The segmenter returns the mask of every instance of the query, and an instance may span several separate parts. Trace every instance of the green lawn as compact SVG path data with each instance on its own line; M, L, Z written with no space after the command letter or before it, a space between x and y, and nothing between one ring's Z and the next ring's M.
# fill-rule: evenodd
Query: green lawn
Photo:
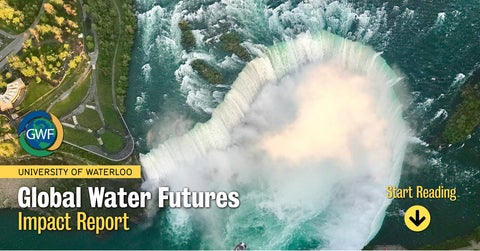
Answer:
M62 158L65 159L66 163L73 164L71 163L84 164L103 164L107 165L118 164L118 163L110 161L104 158L78 148L65 143L60 146L57 152L63 155Z
M1 42L0 46L0 50L5 48L7 45L13 41L14 40L6 37L0 36L0 40Z
M26 97L25 98L20 105L20 109L24 109L29 107L30 106L41 97L45 94L53 89L53 87L47 83L43 82L37 83L33 81L29 84L28 84Z
M90 85L90 73L84 80L75 87L67 98L55 104L50 111L58 117L61 117L66 115L72 111L81 104L87 93Z
M99 56L97 62L97 70L98 76L97 87L98 93L102 98L100 102L106 125L126 135L126 130L122 121L113 105L115 101L121 111L123 108L123 102L126 92L128 65L131 49L133 42L136 19L131 7L132 2L124 0L113 0L118 6L120 15L117 14L117 10L113 5L109 5L101 1L87 0L93 14L98 16L97 20L94 20L96 27L99 44ZM115 89L115 97L112 97L112 88ZM112 87L112 72L113 72L114 86ZM118 50L115 58L115 50L118 45ZM115 66L115 70L113 71L113 65ZM121 16L121 20L117 19Z
M34 105L35 109L46 110L51 103L60 95L58 94L66 91L72 87L76 80L80 77L84 70L87 65L86 62L81 62L78 67L76 71L68 75L63 82L59 86L55 88L49 84L44 82L38 83L32 81L28 84L26 98L22 102L19 107L21 113L28 112L32 105Z
M84 70L87 66L87 62L83 61L82 61L76 69L76 70L66 76L64 80L52 93L48 95L39 102L39 103L35 105L40 109L46 110L52 102L54 102L56 98L57 98L64 92L70 89L82 75Z
M113 153L121 150L123 146L124 142L123 138L109 130L106 130L104 134L101 135L104 144L103 146L105 151Z
M97 82L98 90L100 98L100 105L104 116L105 122L108 126L117 130L125 134L125 129L121 120L118 116L115 108L114 110L113 104L111 84L107 83L109 82L102 81Z
M91 133L67 127L64 127L64 140L65 140L69 142L80 146L93 145L99 146L98 142L95 136Z
M101 128L102 127L102 123L97 111L92 109L86 108L83 113L77 116L77 120L81 126L89 128L93 130L97 130Z

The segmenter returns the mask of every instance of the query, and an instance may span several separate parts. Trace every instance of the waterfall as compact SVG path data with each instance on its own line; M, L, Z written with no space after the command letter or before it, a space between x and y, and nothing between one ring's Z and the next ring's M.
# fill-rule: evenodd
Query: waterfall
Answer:
M236 209L221 209L213 208L196 210L170 209L165 212L171 236L182 236L179 248L186 242L193 241L194 236L200 236L199 248L212 249L229 249L242 240L254 249L321 248L361 249L378 231L390 200L385 199L385 186L398 184L409 132L401 116L402 107L392 88L400 79L380 55L368 46L323 31L313 35L304 34L295 39L277 44L269 48L259 57L248 63L234 82L223 100L212 113L211 119L204 123L199 123L183 135L171 138L152 148L149 153L140 156L145 179L144 189L154 190L159 186L169 185L173 190L180 190L184 187L199 191L239 191L241 206Z

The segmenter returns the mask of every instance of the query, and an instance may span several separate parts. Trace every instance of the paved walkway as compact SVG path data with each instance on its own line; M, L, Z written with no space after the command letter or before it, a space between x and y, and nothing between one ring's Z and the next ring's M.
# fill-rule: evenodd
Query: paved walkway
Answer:
M12 34L0 29L0 34L5 37L12 39L16 38L17 35Z
M105 130L109 126L105 122L104 116L100 104L100 98L97 92L97 80L96 63L99 53L97 35L94 29L92 29L95 45L94 52L90 53L90 63L75 84L52 102L47 109L47 111L51 110L54 105L60 101L68 97L75 87L84 80L90 71L92 71L89 89L81 104L70 113L64 116L60 119L65 126L70 127L66 120L83 112L87 104L97 112L103 125L101 129ZM124 126L126 133L123 138L124 144L123 149L116 153L111 154L96 146L79 146L69 142L64 141L69 144L113 161L121 161L127 158L133 153L134 147L134 140L116 104L115 85L115 66L118 50L118 44L121 38L121 30L119 29L118 33L117 44L115 48L112 64L112 87L113 105ZM24 42L29 38L30 34L28 29L24 32L15 36L4 31L0 31L0 34L15 40L0 51L0 68L6 65L8 56L17 54L22 48ZM35 20L30 27L31 29L38 24L41 15L44 11L43 4L48 0L44 0L41 8ZM121 21L120 12L115 0L112 0L118 15L118 24L120 25ZM80 125L72 125L76 128L94 134L94 132L88 128L85 128ZM85 13L83 7L81 12ZM115 132L120 135L124 133Z
M123 135L124 134L110 128L106 125L100 102L101 96L100 98L97 91L98 75L96 69L96 64L99 53L98 46L98 38L95 29L92 28L92 31L94 39L94 52L89 53L90 59L90 65L87 67L92 70L90 87L87 94L78 108L60 119L62 122L74 116L81 114L87 105L92 109L96 110L103 125L100 130L109 129L119 135ZM71 145L85 150L113 161L121 161L129 157L134 152L134 140L121 113L118 108L116 103L115 84L115 64L118 52L118 44L121 37L121 31L119 28L117 42L114 53L114 57L112 61L112 80L111 84L112 90L113 105L116 111L117 115L120 118L127 134L123 136L124 146L120 151L115 153L106 153L101 147L95 146L79 146L70 142L65 142ZM118 15L118 23L120 26L121 20L120 12L115 0L112 0L113 3ZM75 128L91 133L98 137L96 133L78 124ZM66 96L63 95L53 102L56 103ZM52 108L54 103L52 103L48 110ZM75 85L71 89L67 91L69 94ZM97 140L101 141L101 138L97 137Z
M24 42L29 38L30 34L29 29L34 27L39 23L41 15L42 15L44 11L43 4L47 2L47 0L43 0L41 7L33 23L24 32L17 35L14 35L9 33L2 30L0 30L1 34L14 40L3 49L0 52L0 69L4 67L8 62L7 57L11 55L16 55L22 48Z

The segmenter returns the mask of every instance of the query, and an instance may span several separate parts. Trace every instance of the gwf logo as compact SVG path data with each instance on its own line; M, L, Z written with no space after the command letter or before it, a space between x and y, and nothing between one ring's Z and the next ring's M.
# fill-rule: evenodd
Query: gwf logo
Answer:
M20 144L25 151L32 155L40 157L49 155L53 153L53 151L59 148L63 139L63 128L57 117L50 113L43 111L36 111L28 114L21 122L18 128L18 133L20 141Z
M28 129L26 132L26 138L30 140L41 140L39 139L46 140L50 140L50 139L55 137L55 129L49 128L51 129Z

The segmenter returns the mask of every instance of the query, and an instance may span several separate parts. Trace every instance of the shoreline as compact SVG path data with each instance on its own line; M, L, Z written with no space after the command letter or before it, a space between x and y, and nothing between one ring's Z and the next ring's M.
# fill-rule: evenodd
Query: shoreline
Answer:
M19 208L17 201L18 191L20 187L27 186L35 186L41 189L48 186L50 182L46 180L36 179L0 179L0 202L2 202L0 205L0 209Z

